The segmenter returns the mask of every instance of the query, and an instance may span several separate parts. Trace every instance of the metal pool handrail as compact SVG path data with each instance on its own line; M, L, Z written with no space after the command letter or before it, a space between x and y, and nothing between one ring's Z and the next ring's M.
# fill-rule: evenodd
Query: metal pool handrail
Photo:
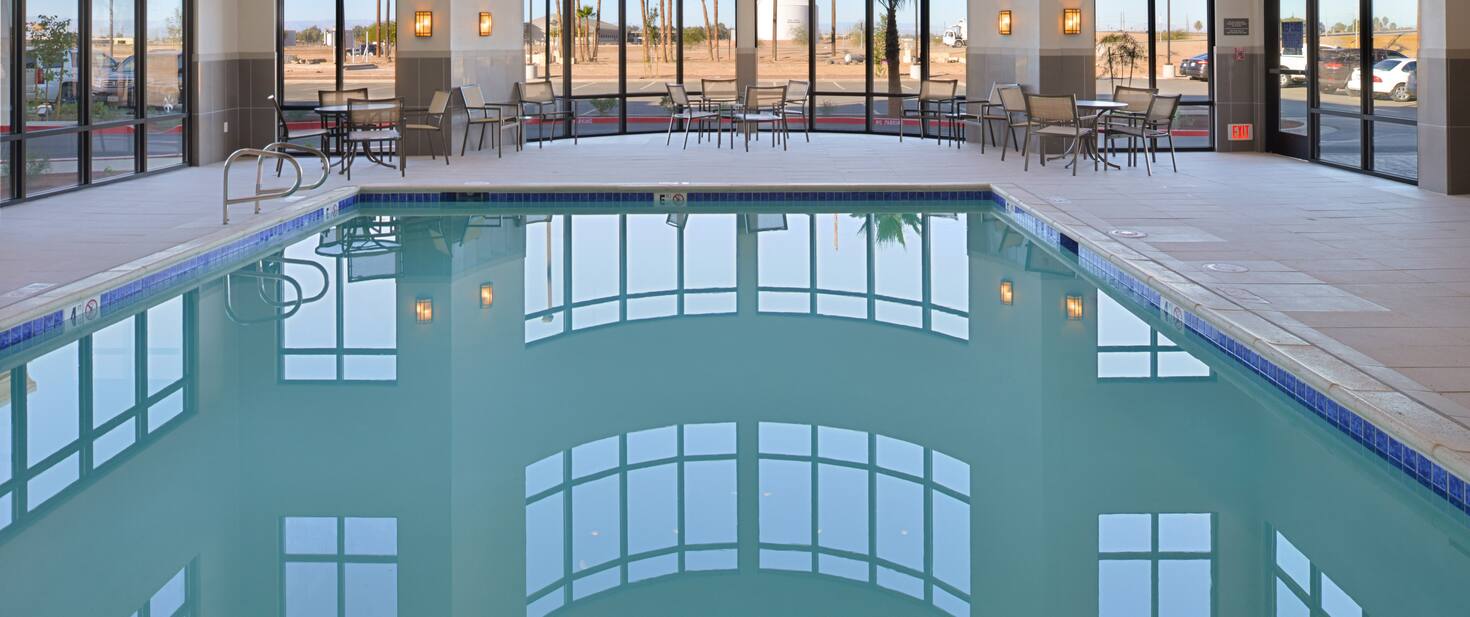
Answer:
M259 214L262 200L290 197L301 189L312 190L325 184L330 174L331 164L324 152L309 146L287 142L274 142L261 149L245 148L235 151L225 161L223 185L222 224L229 224L229 214L228 209L230 205L254 202L254 213ZM256 161L256 178L254 195L231 198L229 189L230 179L229 170L235 162L245 157L254 157ZM275 159L277 163L277 175L279 176L283 163L289 163L296 173L290 188L263 190L264 163L266 159ZM310 154L316 157L322 164L322 175L310 185L303 187L304 173L299 163L287 151L293 150Z

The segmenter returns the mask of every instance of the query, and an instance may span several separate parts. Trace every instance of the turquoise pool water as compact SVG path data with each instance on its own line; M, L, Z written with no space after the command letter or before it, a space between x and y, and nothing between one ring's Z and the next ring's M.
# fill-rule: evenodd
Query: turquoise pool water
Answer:
M166 294L0 358L0 616L283 615L287 617L481 615L1097 615L1104 617L1462 615L1470 559L1467 517L1225 356L1077 268L1073 256L1033 242L985 203L906 212L880 205L835 213L810 203L755 212L631 213L592 210L364 217L323 229L184 294Z

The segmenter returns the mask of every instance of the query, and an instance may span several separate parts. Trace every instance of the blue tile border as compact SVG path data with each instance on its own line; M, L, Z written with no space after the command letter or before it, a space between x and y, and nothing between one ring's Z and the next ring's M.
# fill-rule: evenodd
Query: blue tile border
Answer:
M1223 332L1198 315L1168 300L1155 288L1120 268L1100 253L1084 245L1078 245L1075 252L1082 268L1137 301L1158 310L1162 319L1196 334L1297 402L1301 411L1310 411L1368 451L1447 501L1451 506L1470 516L1470 496L1466 481L1325 394L1259 354L1245 344ZM1015 220L1052 243L1051 234L1060 235L1053 227L1012 204L1005 210ZM1047 235L1035 231L1040 227Z
M69 315L67 308L59 309L0 332L0 351L9 350L63 330L69 325L77 325L122 309L155 293L205 276L226 267L232 267L235 260L243 255L256 252L284 238L320 224L345 212L352 212L361 201L355 194L333 203L328 203L297 216L170 265L161 270L132 280L87 299L80 304L91 315Z
M986 189L936 191L904 190L886 191L702 191L680 192L671 187L671 191L589 192L511 192L489 191L439 191L362 193L359 198L363 204L406 206L443 207L447 204L474 206L489 204L634 204L653 205L659 195L682 195L687 203L732 203L801 201L811 202L898 201L975 201L996 199L996 194Z

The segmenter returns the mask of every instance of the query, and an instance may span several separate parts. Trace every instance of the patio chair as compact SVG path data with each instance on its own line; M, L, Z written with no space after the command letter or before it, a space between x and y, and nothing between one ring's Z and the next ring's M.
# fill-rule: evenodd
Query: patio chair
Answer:
M1078 113L1075 95L1027 95L1026 99L1027 113L1029 121L1023 146L1024 171L1029 171L1029 153L1031 140L1034 136L1040 149L1039 157L1044 167L1047 156L1045 149L1041 147L1044 137L1060 137L1074 140L1071 146L1073 176L1077 174L1079 156L1084 149L1096 146L1095 131ZM1095 151L1089 150L1096 172L1098 161Z
M716 78L714 79L700 79L701 87L700 100L707 110L711 107L716 107L720 104L733 104L739 100L739 92L736 78Z
M675 83L666 83L666 88L673 108L670 118L666 142L666 146L670 145L676 121L684 121L684 139L683 148L687 150L687 141L691 127L696 123L700 125L697 141L702 142L705 131L705 126L709 121L717 119L718 113L700 109L691 101L683 84Z
M368 99L368 88L359 88L344 90L318 90L319 107L346 105L349 100L358 99ZM322 127L330 132L334 138L338 139L342 137L341 130L344 124L345 114L333 114L331 115L322 115L321 119Z
M1154 95L1157 94L1157 89L1125 86L1115 86L1112 98L1116 102L1126 103L1127 107L1109 111L1103 116L1099 125L1099 132L1105 135L1116 126L1125 127L1136 127L1146 113ZM1130 164L1136 164L1134 153L1129 151Z
M801 117L803 124L803 131L805 139L809 144L812 125L812 120L808 115L808 110L810 99L810 82L803 80L788 80L786 98L786 103L783 109L783 116L786 121L785 130L789 135L789 117L794 115Z
M378 157L384 157L388 152L386 145L393 144L392 154L396 155L401 176L406 176L406 157L401 155L401 146L403 126L402 100L395 98L382 99L350 99L347 103L349 108L347 121L346 140L348 148L344 164L349 182L351 178L351 168L360 146L370 161L382 164L381 158L373 158L375 144Z
M524 141L524 128L516 105L505 103L486 103L480 86L473 84L467 84L459 88L460 94L467 118L463 137L461 155L465 155L472 126L478 125L480 129L479 143L476 149L483 149L485 136L487 127L493 125L495 130L491 135L491 146L496 149L498 158L503 156L504 131L514 129L517 133L515 144L517 152L522 148Z
M1000 89L1005 88L1020 88L1019 84L1011 83L994 82L987 98L982 101L974 101L979 104L978 116L977 120L981 134L981 154L985 154L985 137L988 133L991 146L998 145L994 133L994 122L1000 122L1008 127L1003 130L1014 131L1009 126L1009 117L1004 111Z
M1151 100L1144 114L1134 126L1111 126L1103 137L1110 147L1113 140L1127 137L1130 142L1130 150L1134 148L1134 143L1141 140L1143 147L1143 156L1147 172L1151 176L1151 158L1156 155L1158 139L1168 139L1171 163L1174 171L1178 172L1173 135L1174 122L1182 95L1151 95Z
M322 150L325 154L331 132L324 128L303 128L293 129L285 117L285 110L281 106L281 101L275 94L265 95L270 102L270 106L275 107L276 117L276 141L309 140L314 137L322 142ZM278 162L275 167L280 167ZM280 173L278 168L275 173Z
M1005 126L1001 146L1002 151L1001 160L1005 160L1006 148L1015 138L1016 129L1030 130L1031 122L1027 114L1027 97L1019 85L1009 85L999 88L999 95L1003 119Z
M571 124L570 133L575 146L578 139L578 132L575 103L566 97L556 96L551 80L518 83L513 89L512 102L519 112L522 122L534 120L542 126L548 121L560 122L567 121ZM546 140L538 140L538 148L541 148ZM555 133L553 129L551 140L555 141Z
M772 134L772 147L780 140L783 150L787 149L787 141L784 129L785 121L783 112L787 101L787 87L783 86L747 86L744 97L738 109L732 114L731 118L735 125L739 126L744 136L745 148L748 153L752 127L758 132L761 124L770 125Z
M920 92L916 98L917 104L916 109L903 108L900 120L899 139L903 142L907 118L918 117L920 124L920 138L925 135L928 122L931 119L938 123L942 122L947 106L951 112L957 95L958 80L923 80L920 85ZM938 139L937 143L942 143L942 124Z
M452 94L446 91L435 91L427 110L406 115L404 128L406 132L428 132L431 158L437 158L435 142L443 149L446 165L450 163L450 147L445 138L445 123Z

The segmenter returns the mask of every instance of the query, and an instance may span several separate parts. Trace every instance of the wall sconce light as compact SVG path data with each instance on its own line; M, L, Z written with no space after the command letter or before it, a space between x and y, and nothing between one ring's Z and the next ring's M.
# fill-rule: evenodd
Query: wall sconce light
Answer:
M492 36L493 28L493 17L491 12L479 12L478 27L479 36L484 37Z
M1068 320L1079 320L1083 318L1084 310L1083 298L1079 295L1067 295L1065 298L1065 307Z
M1067 35L1077 35L1081 33L1082 27L1081 8L1065 8L1063 11L1063 32Z
M1012 34L1012 11L1008 10L1003 10L999 12L997 25L999 34L1001 35L1008 36Z
M431 322L433 318L433 302L431 298L418 298L415 303L415 314L417 322L422 324Z
M1000 303L1003 305L1009 306L1013 304L1014 296L1014 286L1012 281L1008 280L1003 280L1000 282L999 293Z
M480 304L481 308L489 308L493 304L494 296L493 286L492 283L486 282L480 286L479 294Z
M414 33L416 37L423 38L431 37L433 29L433 15L432 11L416 11L414 14Z

